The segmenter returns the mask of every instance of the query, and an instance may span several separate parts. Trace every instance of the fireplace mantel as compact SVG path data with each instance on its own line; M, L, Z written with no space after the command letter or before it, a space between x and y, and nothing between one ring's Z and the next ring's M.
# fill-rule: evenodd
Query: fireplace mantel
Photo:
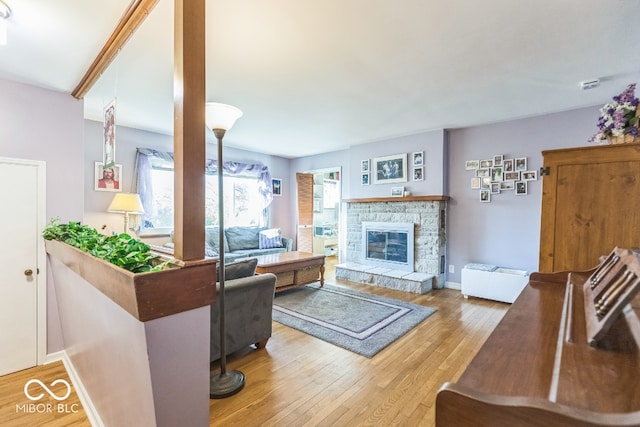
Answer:
M451 198L449 196L439 195L433 195L429 196L417 196L395 197L382 197L366 198L344 199L341 201L348 203L362 203L385 202L396 202L419 201L447 201Z

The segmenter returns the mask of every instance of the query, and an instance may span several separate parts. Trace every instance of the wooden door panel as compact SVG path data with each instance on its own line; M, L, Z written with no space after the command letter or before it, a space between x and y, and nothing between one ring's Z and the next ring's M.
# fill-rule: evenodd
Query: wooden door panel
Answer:
M607 254L616 246L624 248L639 247L639 236L632 233L632 224L637 224L640 220L638 212L637 195L640 189L635 177L638 173L638 163L630 162L614 162L616 163L567 165L558 168L557 201L555 234L562 237L555 240L554 271L569 270L585 270L595 266L599 257Z
M297 191L298 216L297 245L297 251L313 252L313 178L313 174L296 173Z

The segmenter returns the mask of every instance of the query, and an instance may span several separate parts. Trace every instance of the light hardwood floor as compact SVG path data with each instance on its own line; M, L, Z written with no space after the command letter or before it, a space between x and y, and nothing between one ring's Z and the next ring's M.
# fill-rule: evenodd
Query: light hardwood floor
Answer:
M228 368L241 370L246 376L246 387L236 395L225 399L210 401L210 426L357 426L364 425L433 426L435 418L434 404L437 391L445 381L455 381L508 309L507 304L471 298L466 301L457 290L443 289L420 295L412 294L343 281L336 281L330 258L326 274L326 281L361 291L437 308L437 312L371 359L361 356L274 322L272 337L264 350L249 349L228 357ZM24 377L12 377L18 373L0 378L0 387L16 382L15 387L0 390L4 406L23 393ZM0 425L38 425L30 415L17 416L4 410L0 415ZM78 420L79 413L57 418L55 426L88 425ZM211 372L218 373L218 365L213 363Z

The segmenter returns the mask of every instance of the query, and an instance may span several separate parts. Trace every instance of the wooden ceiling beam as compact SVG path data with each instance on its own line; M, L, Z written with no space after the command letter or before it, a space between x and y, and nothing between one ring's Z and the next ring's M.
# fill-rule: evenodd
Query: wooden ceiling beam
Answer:
M114 31L96 58L71 94L75 99L82 99L95 83L113 60L124 45L146 18L159 0L132 0L132 1L123 15Z

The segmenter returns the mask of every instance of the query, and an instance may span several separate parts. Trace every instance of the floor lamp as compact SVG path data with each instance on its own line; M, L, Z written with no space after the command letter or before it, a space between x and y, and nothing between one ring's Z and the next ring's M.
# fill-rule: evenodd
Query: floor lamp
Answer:
M226 344L225 321L225 275L224 244L223 165L222 141L225 134L242 115L241 109L228 105L217 103L206 103L206 124L213 130L218 142L217 151L218 193L219 215L218 221L219 231L219 275L218 279L219 285L219 315L220 337L220 374L210 376L210 397L215 399L228 397L240 391L245 383L245 377L243 373L235 370L227 371L226 366Z

